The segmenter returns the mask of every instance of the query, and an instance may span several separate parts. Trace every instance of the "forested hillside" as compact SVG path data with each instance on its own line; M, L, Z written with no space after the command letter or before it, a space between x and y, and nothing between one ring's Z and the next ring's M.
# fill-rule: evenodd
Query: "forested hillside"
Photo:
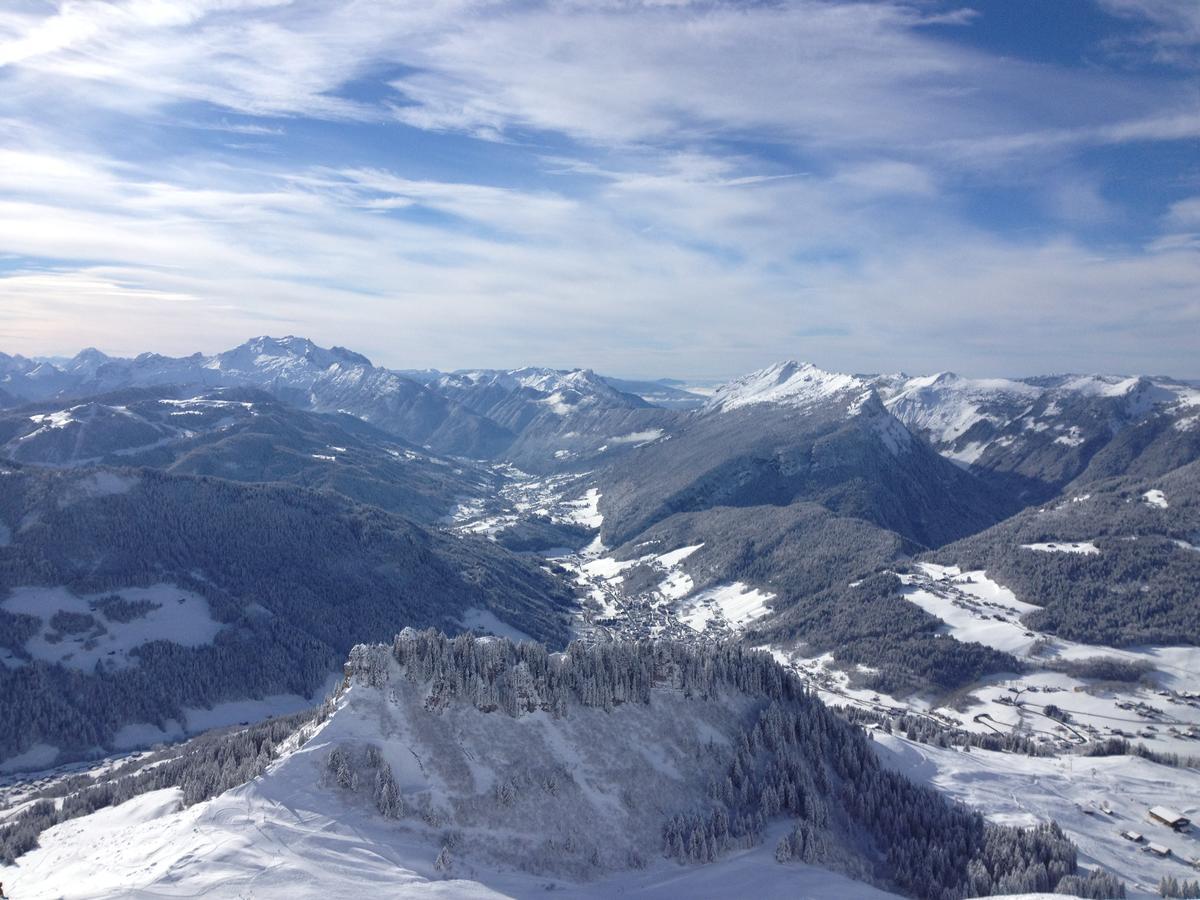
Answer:
M646 864L648 851L689 863L709 863L762 840L767 824L783 819L792 827L776 846L776 860L821 864L915 897L948 898L1055 889L1092 897L1124 894L1111 876L1084 877L1078 870L1074 847L1053 824L1029 831L986 824L982 817L883 767L863 733L835 715L768 655L730 646L701 649L668 642L572 645L565 655L550 655L539 645L446 636L409 629L388 646L359 646L352 651L349 672L356 684L346 710L335 713L328 740L339 734L338 717L356 711L359 722L374 720L377 737L348 722L327 758L327 782L334 791L373 805L383 817L459 829L453 852L507 857L533 872L582 874ZM559 754L607 720L628 737L626 751L608 758L603 741L570 750L587 761L591 790L574 770L554 765ZM626 785L620 814L596 802L590 791L610 780ZM410 751L433 768L418 773L387 735L392 728L413 736ZM550 733L546 751L517 757L510 742L521 733L537 745ZM524 835L516 847L492 836L500 819ZM673 744L690 726L709 736L707 743ZM481 765L463 766L484 740L494 748ZM679 782L707 778L704 793L678 791ZM651 733L639 727L650 710L662 720ZM547 717L542 728L508 722ZM477 779L486 773L494 788L480 793ZM658 839L646 846L652 828Z
M1077 488L1071 496L1039 508L1029 509L990 529L929 554L931 559L969 569L985 569L1024 601L1043 608L1027 617L1032 626L1075 640L1119 646L1142 644L1200 643L1200 506L1200 462L1192 462L1157 478L1126 477L1109 479ZM1093 552L1071 552L1071 543L1086 544Z
M196 390L168 386L126 389L75 403L41 402L0 414L0 452L9 459L30 464L57 466L103 465L152 466L176 473L207 475L248 482L277 482L336 491L357 502L371 504L425 523L435 523L447 516L459 498L494 490L491 474L481 467L444 458L406 442L351 415L314 413L285 404L264 390L247 388Z
M768 403L693 414L670 438L640 447L601 476L605 542L626 542L669 516L727 506L744 507L813 501L842 516L865 520L924 546L935 546L974 532L1000 519L1007 508L1004 498L936 454L923 440L912 435L871 398L847 411L847 405L862 400L852 392L829 397L800 410Z
M458 630L468 610L483 610L552 644L565 641L569 592L546 571L485 541L439 534L375 508L356 505L336 495L280 485L246 485L215 478L176 476L149 469L84 469L58 472L8 465L0 479L0 588L4 666L0 668L1 756L12 756L40 743L71 753L106 746L122 724L182 721L182 708L275 693L312 694L364 634L386 635L413 623ZM176 635L160 606L172 602L195 623L191 635Z

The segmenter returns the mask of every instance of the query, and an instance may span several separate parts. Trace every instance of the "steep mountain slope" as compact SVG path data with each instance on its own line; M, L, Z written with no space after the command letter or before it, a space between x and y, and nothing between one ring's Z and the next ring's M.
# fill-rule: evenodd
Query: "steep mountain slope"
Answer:
M485 370L451 373L421 373L428 387L509 430L516 436L503 455L506 460L530 472L549 472L561 469L577 469L621 455L635 445L661 436L677 419L676 414L616 388L590 370L558 370L539 368L512 370Z
M155 470L98 468L52 471L7 465L0 476L0 716L0 759L46 745L69 755L112 746L123 726L149 722L160 737L185 725L185 708L282 693L311 696L362 634L387 635L407 625L424 624L455 630L470 622L503 622L556 644L565 641L568 592L544 570L483 540L433 533L404 519L330 494L280 485L247 485L220 479L172 475Z
M243 388L211 389L195 394L175 388L140 388L103 395L64 407L56 402L35 404L0 415L0 455L12 460L42 465L69 466L96 464L153 466L177 473L213 475L240 481L281 482L336 491L358 502L369 503L429 524L446 517L459 498L489 490L489 473L442 459L348 415L311 413L288 406L262 390Z
M689 577L693 590L701 590L722 582L742 582L764 588L777 598L777 606L787 606L813 594L871 572L884 563L907 557L919 548L915 544L866 520L838 515L817 503L798 501L785 506L716 507L698 512L678 513L660 521L614 551L616 559L637 559L657 549L660 553L687 547L697 548L676 565ZM625 584L634 585L639 574L636 568L623 572Z
M923 434L934 447L950 458L969 464L979 457L1002 428L1025 412L1043 391L1032 384L1004 379L968 379L949 372L925 377L885 376L877 380L877 386L889 410L910 428Z
M868 382L857 377L823 372L808 364L784 363L754 374L718 390L704 410L690 415L668 438L640 447L602 475L603 536L606 543L624 543L670 515L727 506L785 505L800 500L814 501L841 515L862 519L926 546L935 546L992 524L1008 509L1003 499L934 452L887 411Z
M1074 640L1113 645L1200 643L1200 608L1195 601L1200 591L1200 460L1153 478L1131 476L1101 480L1077 488L1068 496L1021 513L989 529L929 554L932 560L961 566L965 570L986 569L990 577L1013 590L1020 600L1043 608L1029 615L1029 622L1039 628Z
M1027 831L996 826L883 766L863 733L831 713L768 656L730 648L700 651L669 644L617 644L550 655L540 646L408 631L389 645L359 646L351 653L347 684L324 723L303 727L261 778L189 813L158 813L155 861L104 883L119 891L202 890L216 872L240 885L249 872L245 838L235 838L241 821L308 852L290 853L253 879L256 894L311 877L314 859L355 848L356 863L407 895L438 875L466 880L445 885L457 895L488 888L528 896L532 878L561 880L572 895L597 896L666 881L699 887L695 896L713 896L688 871L710 871L720 884L722 862L770 838L776 862L764 861L745 873L775 896L783 878L810 885L798 863L816 863L921 898L1117 884L1082 876L1071 843L1052 825ZM58 838L50 831L46 858L31 853L30 874L48 872ZM868 886L836 884L835 896L877 896ZM74 831L86 835L87 818Z
M949 372L926 378L886 377L875 380L888 408L909 427L925 436L937 450L1033 504L1047 499L1077 479L1086 480L1124 474L1158 475L1198 457L1200 449L1200 388L1166 378L1110 376L1050 376L1019 381L966 379Z

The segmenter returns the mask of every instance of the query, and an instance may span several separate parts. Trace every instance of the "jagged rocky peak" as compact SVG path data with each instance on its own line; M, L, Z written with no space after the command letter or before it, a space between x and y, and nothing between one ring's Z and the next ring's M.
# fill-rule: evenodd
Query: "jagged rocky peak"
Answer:
M705 409L712 411L727 411L759 404L768 404L797 407L803 407L822 403L849 395L861 396L872 389L870 383L859 376L823 370L810 363L788 360L739 378L717 389Z

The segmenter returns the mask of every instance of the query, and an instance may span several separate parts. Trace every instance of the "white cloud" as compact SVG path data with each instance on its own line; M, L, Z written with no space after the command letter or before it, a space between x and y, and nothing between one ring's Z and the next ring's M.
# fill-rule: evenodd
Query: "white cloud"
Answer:
M1125 17L1143 24L1142 29L1114 43L1117 48L1134 46L1147 50L1156 62L1182 66L1187 69L1200 68L1200 56L1195 52L1200 45L1200 5L1192 0L1099 0L1100 4L1114 15Z
M1172 204L1168 213L1167 220L1172 226L1181 227L1195 227L1200 228L1200 195L1183 199Z
M293 172L252 187L221 183L216 172L193 173L205 186L136 178L91 158L9 155L0 194L25 193L0 205L0 246L29 257L67 256L85 261L74 268L16 272L0 277L0 328L16 350L66 350L92 343L118 352L215 350L257 332L296 331L355 347L394 365L516 364L529 362L716 376L748 369L766 359L806 353L829 365L853 369L911 367L1033 371L1052 358L1063 367L1086 368L1098 338L1113 358L1186 373L1193 350L1189 327L1200 319L1193 287L1200 279L1200 254L1187 249L1099 258L1069 241L1044 246L1008 244L948 220L927 222L918 241L898 238L906 222L878 223L872 208L840 205L837 185L798 176L765 182L739 177L739 170L687 155L656 174L612 174L586 202L539 192L412 180L379 170ZM377 196L399 198L485 226L479 235L372 209ZM822 246L848 247L842 230L877 247L853 261L832 253L788 261L788 255ZM822 334L819 347L805 346L810 334ZM90 185L87 194L69 185L71 179Z
M474 0L428 4L383 4L368 0L328 3L311 0L127 0L109 3L63 3L54 16L0 12L0 71L8 71L8 95L26 103L49 96L69 101L64 81L88 104L152 111L178 101L205 101L242 114L371 119L379 110L340 93L345 84L368 73L404 66L389 106L396 117L419 128L459 130L496 139L522 129L550 131L605 145L751 135L811 147L935 150L1034 149L1047 143L1132 139L1123 133L1175 121L1175 132L1194 133L1194 97L1135 85L1102 72L1078 73L991 56L931 38L917 28L930 22L900 2L844 3L803 0L781 5L589 3L511 5ZM1054 129L1039 127L1049 110L1061 124ZM1124 5L1155 5L1148 0L1124 0Z

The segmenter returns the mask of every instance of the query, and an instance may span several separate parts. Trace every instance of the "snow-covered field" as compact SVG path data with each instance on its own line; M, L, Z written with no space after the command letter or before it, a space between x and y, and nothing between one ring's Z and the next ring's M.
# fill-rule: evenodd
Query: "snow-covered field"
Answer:
M759 847L732 853L715 864L699 867L659 861L644 871L619 874L582 884L472 866L442 874L434 868L437 850L421 839L397 838L376 816L329 807L329 799L299 785L267 790L258 782L186 810L179 810L178 789L155 792L53 829L43 835L43 848L28 854L14 874L6 873L6 893L24 900L197 897L293 900L358 897L417 898L523 898L547 896L595 900L619 895L658 900L718 900L749 895L764 900L883 900L897 896L814 866L776 864L772 848L784 829L774 828Z
M707 589L692 596L681 607L679 618L696 631L704 631L711 621L722 622L732 629L740 629L769 612L766 602L774 596L739 582Z
M1169 768L1135 757L1034 757L975 749L968 753L912 742L894 735L876 734L877 747L885 762L914 780L928 784L984 812L992 822L1025 826L1054 819L1078 845L1081 865L1100 865L1122 876L1130 890L1130 896L1157 896L1157 882L1164 875L1190 879L1196 877L1188 861L1200 856L1200 837L1194 832L1178 833L1148 820L1147 809L1156 803L1174 807L1195 819L1200 810L1200 771ZM1173 855L1161 859L1143 848L1151 841L1170 848ZM1142 833L1146 841L1138 844L1121 837L1121 831Z
M1157 508L1165 509L1169 507L1169 503L1163 491L1159 489L1152 489L1145 492L1143 496L1146 503Z
M1044 542L1020 545L1024 549L1045 552L1057 552L1076 553L1090 555L1100 553L1099 549L1093 542Z
M1027 666L1025 673L994 678L973 689L971 699L954 710L940 710L964 728L979 731L1028 730L1069 744L1118 736L1143 744L1152 750L1200 757L1200 647L1169 647L1114 648L1074 642L1032 631L1021 623L1021 617L1039 608L1021 601L982 572L960 572L957 568L921 563L916 574L903 576L907 598L946 623L946 632L958 640L976 642L1013 654ZM1099 658L1143 665L1149 671L1141 681L1119 684L1078 677L1054 669L1062 664ZM1070 722L1060 725L1043 712L1051 704L1068 714Z
M470 608L463 613L460 620L465 629L479 633L507 638L515 642L530 641L534 640L530 635L502 621L491 611L480 608Z
M91 595L76 595L64 587L16 586L0 604L5 611L34 616L42 620L43 627L26 642L24 649L35 659L89 672L101 661L105 667L122 668L136 664L129 651L150 641L164 640L191 647L210 644L222 626L212 619L207 601L199 595L170 584L159 584L144 588L128 588ZM102 601L116 594L129 603L143 605L147 611L127 623L104 616ZM55 614L91 618L92 624L84 626L81 618L67 632L56 627ZM7 650L0 649L0 661L11 668L23 663Z

